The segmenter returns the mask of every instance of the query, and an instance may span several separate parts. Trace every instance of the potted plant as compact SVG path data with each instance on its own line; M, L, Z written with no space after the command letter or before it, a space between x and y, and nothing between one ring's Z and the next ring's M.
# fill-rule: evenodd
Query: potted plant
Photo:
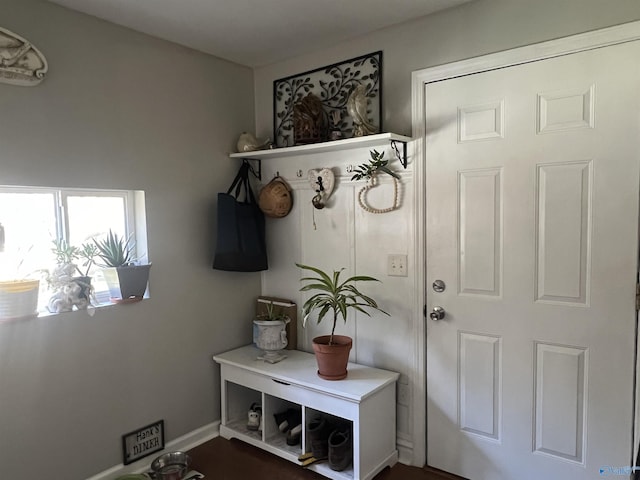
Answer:
M313 341L313 347L318 365L318 374L321 378L329 380L339 380L347 377L347 366L349 354L352 344L352 340L349 336L335 335L335 330L338 318L342 317L346 324L349 308L371 316L365 308L377 310L387 315L388 313L379 308L375 300L359 291L355 282L380 281L375 278L368 276L353 276L341 281L340 276L343 269L334 272L331 276L319 268L295 263L300 268L314 272L316 276L302 278L301 282L307 282L299 291L317 291L303 304L303 327L313 311L318 311L317 321L318 325L327 314L331 313L333 318L331 334L315 337Z
M151 264L137 265L134 254L134 245L131 241L131 237L125 239L110 230L104 239L93 239L94 243L98 250L97 255L102 260L103 274L108 286L112 302L116 303L141 301L147 288Z
M288 345L286 326L290 321L289 317L274 306L273 301L267 304L264 312L256 316L253 322L255 326L254 339L257 347L265 353L259 358L270 363L276 363L287 357L279 352Z
M4 251L2 239L3 230L0 224L0 272L4 273L9 275L0 278L0 322L36 317L38 314L38 300L40 280L27 278L21 274L22 266L26 255L28 255L32 247L22 256L19 251L16 255L9 255L9 252Z
M56 266L53 272L44 271L52 295L47 306L50 311L56 313L71 311L74 306L79 309L85 309L91 304L92 288L89 272L97 254L97 248L91 243L85 243L79 248L69 244L65 239L58 239L53 241L52 252L55 256ZM77 264L77 260L83 260L83 270Z

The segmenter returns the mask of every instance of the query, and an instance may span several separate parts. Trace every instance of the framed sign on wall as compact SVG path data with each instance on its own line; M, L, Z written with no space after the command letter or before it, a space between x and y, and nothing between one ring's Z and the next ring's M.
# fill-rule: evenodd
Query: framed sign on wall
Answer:
M165 440L164 439L164 420L160 420L156 422L128 433L122 436L123 464L126 465L159 451L164 449Z

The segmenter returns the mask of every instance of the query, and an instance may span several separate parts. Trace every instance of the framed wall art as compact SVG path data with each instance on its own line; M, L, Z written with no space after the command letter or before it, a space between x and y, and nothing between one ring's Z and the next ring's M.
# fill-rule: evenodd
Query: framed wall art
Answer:
M274 144L277 148L297 145L294 132L294 105L299 104L310 94L314 95L322 105L322 115L330 130L339 131L342 138L349 138L353 136L353 122L347 111L346 105L351 92L359 85L363 85L368 101L367 107L369 120L377 127L378 132L382 131L382 50L369 54L277 80L273 83ZM328 140L328 131L325 137L318 140Z

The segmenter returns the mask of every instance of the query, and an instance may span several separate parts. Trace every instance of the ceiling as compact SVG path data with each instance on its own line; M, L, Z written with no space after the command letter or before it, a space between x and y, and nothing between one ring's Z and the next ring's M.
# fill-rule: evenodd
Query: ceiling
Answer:
M464 3L470 0L48 0L54 3L157 37L162 38L231 61L252 67L262 66L325 48L376 30L423 16Z

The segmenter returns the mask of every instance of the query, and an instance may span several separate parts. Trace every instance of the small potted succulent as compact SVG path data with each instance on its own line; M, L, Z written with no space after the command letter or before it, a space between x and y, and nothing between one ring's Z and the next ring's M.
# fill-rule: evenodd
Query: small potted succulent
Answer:
M259 358L270 363L276 363L287 357L279 352L288 345L286 329L286 325L290 322L290 318L275 307L273 301L267 304L264 312L256 316L253 322L255 326L254 339L257 347L265 353Z
M56 266L53 272L45 271L46 278L52 293L51 297L47 306L50 311L56 313L71 311L74 306L79 309L85 309L91 304L92 290L91 278L89 273L97 255L97 249L93 243L85 243L80 247L72 246L64 239L55 239L51 251L55 255ZM82 270L78 264L78 261L82 261Z
M151 263L141 265L137 264L134 254L135 245L131 241L131 237L124 238L110 230L104 238L94 239L94 243L98 250L97 255L101 260L100 266L103 267L103 274L109 289L111 301L116 303L141 301L147 288Z
M321 378L329 380L341 380L347 376L347 363L352 344L352 340L349 336L335 335L336 324L340 316L346 324L348 311L352 309L370 316L369 312L364 308L374 309L388 315L385 311L379 308L375 300L359 291L356 282L380 281L375 278L368 276L353 276L341 281L340 276L343 269L334 272L330 276L319 268L295 263L299 268L315 273L315 276L301 278L301 281L307 283L299 290L316 292L303 304L303 327L313 312L318 311L317 321L318 325L328 313L332 313L332 323L331 334L315 337L312 343L318 366L318 374Z

